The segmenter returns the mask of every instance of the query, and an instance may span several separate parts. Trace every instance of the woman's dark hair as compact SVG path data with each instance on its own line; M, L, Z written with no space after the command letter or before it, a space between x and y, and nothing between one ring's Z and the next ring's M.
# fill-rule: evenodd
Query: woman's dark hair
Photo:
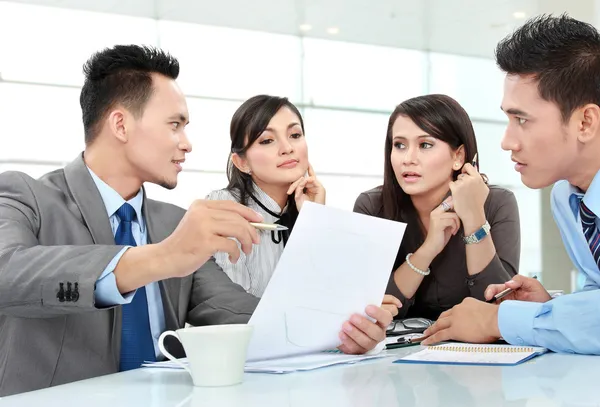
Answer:
M399 221L407 218L406 214L415 212L410 196L403 191L398 182L391 161L391 156L393 145L393 138L392 129L396 120L400 115L406 117L413 121L421 130L433 137L449 144L453 151L464 145L465 153L465 162L471 162L477 152L477 145L474 130L469 116L459 103L449 96L437 94L432 94L408 99L397 106L389 119L385 143L384 176L384 183L382 189L383 216L387 219ZM453 180L459 175L461 171L454 171Z
M290 109L293 113L297 115L304 134L304 125L302 117L298 109L286 98L267 95L259 95L251 98L246 101L237 109L232 118L230 127L231 149L231 153L229 157L227 166L228 184L227 188L243 205L247 205L248 198L254 195L254 185L250 174L245 173L239 170L233 163L231 158L231 154L236 153L243 158L246 152L265 130L271 120L281 108L286 107ZM295 209L295 201L293 206Z

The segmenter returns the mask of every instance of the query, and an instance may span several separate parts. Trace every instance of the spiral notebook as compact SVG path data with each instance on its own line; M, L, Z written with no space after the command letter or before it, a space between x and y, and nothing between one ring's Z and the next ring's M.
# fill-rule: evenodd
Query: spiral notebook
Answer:
M477 345L479 344L455 343L447 343L438 345L429 346L420 351L397 360L393 363L409 363L442 364L477 365L497 365L506 366L517 365L537 356L547 352L546 348L527 346L520 346L489 344Z

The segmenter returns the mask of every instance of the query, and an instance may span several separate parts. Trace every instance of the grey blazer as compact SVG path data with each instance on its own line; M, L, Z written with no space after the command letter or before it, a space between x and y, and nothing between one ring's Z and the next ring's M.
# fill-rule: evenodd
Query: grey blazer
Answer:
M64 168L47 174L37 180L18 172L0 173L0 397L117 372L119 364L121 323L121 307L96 308L94 298L95 283L112 258L121 250L122 246L116 246L102 199L81 156ZM167 330L182 328L186 322L197 325L247 322L259 301L230 280L212 259L190 277L169 279L160 282ZM143 211L147 223L149 243L157 243L169 236L177 226L185 211L176 206L144 198ZM182 356L182 348L174 340L166 344L172 352Z

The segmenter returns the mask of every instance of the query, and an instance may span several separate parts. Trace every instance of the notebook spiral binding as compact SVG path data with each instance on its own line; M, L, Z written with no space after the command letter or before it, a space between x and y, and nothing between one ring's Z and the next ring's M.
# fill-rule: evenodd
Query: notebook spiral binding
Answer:
M526 353L533 352L537 349L530 347L522 347L500 346L495 347L483 346L471 346L449 345L436 345L434 346L430 346L427 348L431 350L450 351L462 352L483 353Z

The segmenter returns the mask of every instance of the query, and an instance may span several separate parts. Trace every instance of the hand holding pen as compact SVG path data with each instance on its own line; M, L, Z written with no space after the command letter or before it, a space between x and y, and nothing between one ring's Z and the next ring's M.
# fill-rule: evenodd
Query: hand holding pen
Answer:
M520 275L516 275L509 281L503 284L496 284L488 286L484 294L485 298L488 303L497 303L498 301L511 300L515 300L533 302L545 302L551 299L550 295L543 286L537 279L537 276L531 278Z
M474 156L472 163L465 163L455 181L451 182L449 186L452 196L452 203L453 209L463 223L463 227L478 228L485 222L485 218L484 205L489 194L489 188L484 181L477 169L477 155Z

